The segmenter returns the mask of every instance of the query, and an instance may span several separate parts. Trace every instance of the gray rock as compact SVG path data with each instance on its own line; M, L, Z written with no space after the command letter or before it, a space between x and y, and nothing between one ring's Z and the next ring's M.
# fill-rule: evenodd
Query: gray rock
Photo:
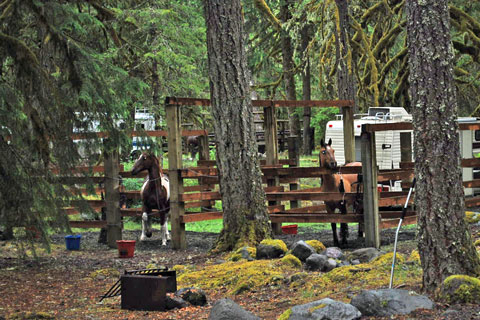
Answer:
M259 244L256 248L256 259L273 259L278 258L284 255L284 251L279 248L274 246L262 244Z
M175 296L179 297L193 305L198 306L202 306L206 304L207 302L206 294L205 293L202 289L192 287L190 288L185 288L178 290L175 292Z
M358 259L353 259L355 260L351 260L351 264L353 265L357 265L361 263L360 262Z
M327 263L328 263L328 259L325 255L317 254L312 254L306 259L305 264L306 269L314 271L325 271Z
M165 302L165 306L167 310L171 310L176 308L180 309L188 306L188 303L180 297L172 296L167 296Z
M352 252L348 255L348 259L352 261L353 263L353 260L357 260L361 263L365 263L369 262L373 260L384 253L384 252L372 247L373 248L364 248L356 250Z
M260 320L260 318L249 312L245 310L233 301L230 299L221 299L214 303L209 316L207 320Z
M329 247L323 252L321 252L329 258L331 258L340 260L344 260L345 256L341 249L337 247Z
M338 266L336 260L335 260L331 258L330 257L327 261L326 267L325 271L328 272L332 270Z
M299 259L304 262L305 262L307 258L311 255L316 253L316 250L311 246L306 243L302 240L295 243L292 248L291 253Z
M251 257L249 251L248 251L246 246L245 246L240 249L240 253L242 258L247 260L249 261L253 261L254 259L255 258Z
M348 320L359 319L362 315L359 310L352 305L326 298L321 300L315 301L307 304L291 307L291 314L288 320Z
M432 309L434 306L433 302L426 296L419 295L414 292L398 289L381 289L379 290L363 290L351 300L351 304L357 308L365 316L388 316L400 314L408 314L417 309Z

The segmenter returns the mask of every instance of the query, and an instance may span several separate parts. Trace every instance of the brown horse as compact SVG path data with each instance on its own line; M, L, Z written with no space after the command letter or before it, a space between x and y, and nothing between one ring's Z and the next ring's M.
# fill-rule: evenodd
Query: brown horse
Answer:
M148 172L148 176L141 190L141 195L143 204L142 209L142 234L139 240L143 241L152 236L152 231L150 215L151 215L153 209L158 209L160 214L161 233L162 239L162 245L166 245L168 239L170 240L167 223L167 214L170 210L169 201L169 180L163 173L158 159L152 154L143 152L136 161L132 169L132 175L135 175L142 171L147 170Z
M187 150L190 154L191 155L191 159L194 160L198 151L199 151L200 143L200 136L188 136L186 140Z
M358 174L343 174L340 173L336 174L326 174L322 175L322 179L321 192L340 192L344 193L352 192L352 185L358 182ZM334 156L335 150L331 147L332 143L331 138L326 145L322 138L321 143L321 148L319 156L319 160L320 166L329 169L337 169L337 163ZM334 241L334 245L337 246L341 245L346 246L347 245L348 231L348 227L347 223L341 223L340 230L341 244L338 240L336 228L336 223L331 223ZM339 209L342 214L347 214L347 200L342 201L325 201L326 209L328 214L333 214L337 208ZM347 163L346 166L361 166L360 162ZM363 233L359 225L359 235L360 237Z

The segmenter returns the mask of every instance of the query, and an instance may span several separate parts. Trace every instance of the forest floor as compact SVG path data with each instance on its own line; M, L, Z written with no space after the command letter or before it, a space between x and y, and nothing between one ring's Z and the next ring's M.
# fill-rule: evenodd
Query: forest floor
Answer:
M143 243L137 242L134 258L118 259L118 251L97 243L98 233L82 233L81 251L66 251L64 241L64 235L52 236L52 252L48 254L41 249L37 249L38 259L19 257L18 242L8 241L0 241L0 319L26 319L28 312L60 319L207 319L213 303L219 299L228 297L263 319L276 319L287 309L295 305L319 299L317 296L301 293L302 287L294 295L288 284L232 295L222 288L205 290L209 303L202 307L191 307L163 312L129 311L120 309L120 297L109 298L100 303L98 298L111 287L125 269L130 270L145 268L150 265L171 267L175 265L194 265L198 269L224 262L225 255L213 255L208 252L218 235L210 233L187 232L188 249L184 251L173 251L169 246L161 248L158 230L151 240ZM461 305L449 306L439 303L433 311L421 311L405 316L399 316L387 319L460 319L480 319L480 305ZM313 231L308 228L299 228L299 234L276 236L289 246L298 240L318 239L328 246L333 246L331 230ZM415 229L403 227L400 232L398 251L408 256L416 248ZM395 229L382 230L382 250L387 252L392 251ZM355 231L351 230L347 252L363 246L363 240L356 240ZM421 293L421 283L417 281L400 287ZM137 239L138 232L124 231L124 239ZM475 238L479 238L480 226L474 225L471 230ZM380 289L367 284L364 289ZM445 313L446 310L462 310L455 313ZM338 287L350 285L339 281ZM347 299L359 292L351 292ZM296 297L303 297L300 302ZM388 282L380 287L385 288Z

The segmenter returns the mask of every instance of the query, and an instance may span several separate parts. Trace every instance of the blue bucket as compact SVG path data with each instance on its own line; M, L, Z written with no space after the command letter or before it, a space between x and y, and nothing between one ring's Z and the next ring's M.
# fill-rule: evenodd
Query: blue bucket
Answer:
M66 245L66 249L69 250L79 250L80 248L80 243L81 235L68 235L66 236L65 237Z

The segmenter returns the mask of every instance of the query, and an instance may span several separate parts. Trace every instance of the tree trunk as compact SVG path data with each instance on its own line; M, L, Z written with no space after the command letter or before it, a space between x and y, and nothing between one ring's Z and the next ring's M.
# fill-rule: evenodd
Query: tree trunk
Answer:
M446 277L455 274L463 274L476 276L480 274L480 261L474 246L468 226L465 221L465 210L460 163L459 136L458 131L456 93L453 80L452 67L452 53L447 0L406 1L408 22L407 31L410 76L409 74L410 92L413 110L415 166L415 174L418 180L415 195L415 203L418 216L418 245L423 271L423 288L430 293L434 293Z
M311 36L310 37L311 26L307 24L302 30L301 34L302 42L301 44L302 52L305 56L305 65L302 74L302 100L311 100L311 76L310 61L307 49ZM311 122L311 108L305 107L303 113L303 155L312 155L312 147L311 140L313 139L312 135Z
M219 174L223 208L223 229L217 241L216 249L220 251L233 249L245 245L254 245L266 238L271 237L271 231L259 166L253 121L253 116L244 43L243 23L241 13L241 5L239 0L226 1L216 0L206 0L205 5L205 12L207 27L207 42L211 98L217 150L217 163Z
M283 68L285 93L287 100L296 100L295 72L294 71L295 66L293 60L293 53L292 40L287 31L282 28L281 33L282 62ZM294 108L288 108L290 135L298 137L297 141L301 144L300 119L298 114ZM283 24L292 18L290 10L291 0L283 0L280 9L280 18Z
M355 161L355 144L353 123L353 114L358 111L356 95L356 88L354 76L354 64L352 60L351 49L349 43L349 37L351 29L349 19L349 8L347 0L335 0L338 12L338 30L336 27L336 54L337 68L336 72L337 78L337 82L338 98L342 100L352 100L356 103L354 108L342 108L342 113L344 121L348 122L348 119L352 119L351 123L347 125L344 125L344 142L351 140L351 144L345 144L344 151L346 164L347 163Z

